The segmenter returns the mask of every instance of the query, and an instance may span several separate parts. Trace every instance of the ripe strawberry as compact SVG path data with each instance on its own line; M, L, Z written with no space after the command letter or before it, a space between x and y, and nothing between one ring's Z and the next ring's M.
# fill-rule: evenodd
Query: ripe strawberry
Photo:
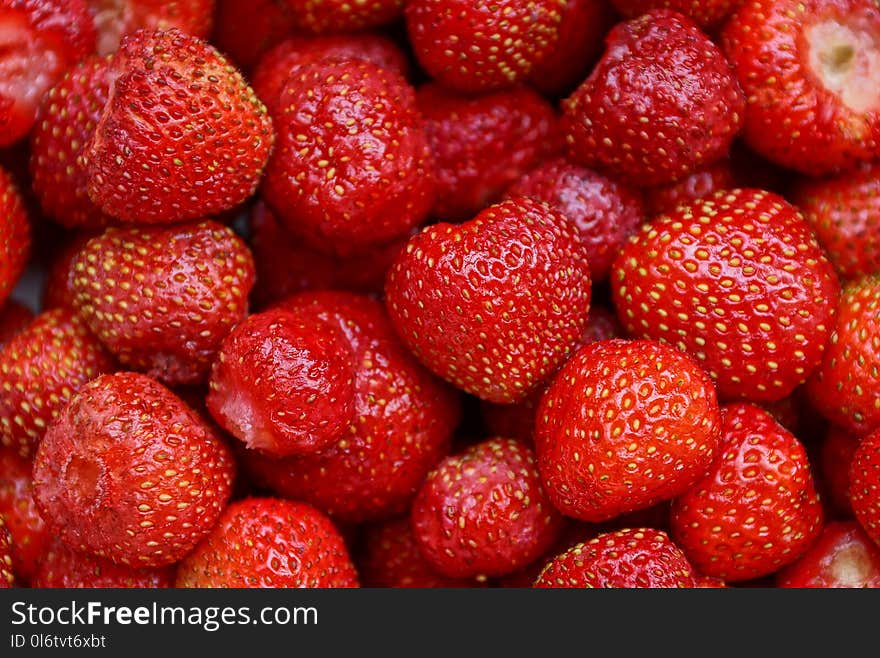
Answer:
M679 547L674 544L665 532L647 528L633 528L603 534L587 542L577 545L549 562L534 583L536 588L691 588L697 586L693 569Z
M692 19L703 28L709 30L721 24L724 20L738 5L742 4L742 0L612 0L612 4L619 14L627 18L634 18L654 9L670 9L685 15Z
M741 5L724 26L721 43L748 98L743 138L756 152L781 165L809 174L820 174L851 168L860 161L875 159L880 135L880 90L874 82L880 74L880 8L871 0L752 0Z
M235 469L232 454L211 426L166 388L143 374L124 372L100 376L83 387L50 426L38 448L34 465L34 496L43 517L57 536L72 548L135 567L154 567L174 563L188 553L213 527L229 499Z
M349 588L358 586L358 578L342 537L329 519L307 504L270 498L249 498L231 503L206 538L179 564L176 587L263 588Z
M880 429L870 434L861 440L853 456L849 471L850 484L849 489L850 502L856 518L868 534L876 543L880 544Z
M589 268L584 246L571 223L547 205L525 198L507 200L484 210L472 220L456 226L445 223L431 225L412 238L389 271L386 286L386 301L391 318L405 345L434 372L464 390L488 401L513 403L523 399L557 368L578 342L586 324L591 294Z
M833 324L839 285L833 269L798 210L774 193L751 189L733 189L683 206L650 222L624 246L613 266L612 290L619 317L630 333L666 342L694 355L716 382L720 397L767 401L784 398L817 367Z
M712 196L717 191L736 187L737 180L728 158L723 158L700 168L681 179L672 183L650 187L642 191L648 216L673 212L677 206Z
M34 318L33 312L27 307L13 299L9 299L0 309L0 349L6 343L26 328Z
M471 93L502 88L526 79L539 63L551 54L560 39L560 25L567 0L536 0L525 3L514 0L411 0L406 5L405 15L409 40L420 63L431 76L450 89Z
M790 588L880 588L880 549L865 533L856 521L832 522L826 525L818 539L799 560L780 570L776 576L777 587Z
M608 35L606 52L585 82L564 103L564 121L567 140L573 157L587 166L605 169L611 174L636 185L657 185L675 180L727 154L732 140L742 125L745 103L742 92L721 52L690 19L670 10L654 10L635 19L617 24Z
M0 588L10 588L15 586L15 577L12 568L12 547L10 534L4 522L4 518L0 514Z
M31 252L31 231L21 195L16 184L10 174L0 166L0 306L5 303L24 270ZM0 71L2 71L2 57L0 57ZM0 103L2 103L2 89L0 89Z
M348 0L283 0L294 18L294 25L296 29L315 34L321 34L333 32L352 32L384 25L393 21L402 15L405 0L371 0L367 2L352 2Z
M114 61L118 75L111 95L99 119L94 134L81 155L88 175L88 196L105 213L123 221L142 223L165 223L193 219L230 209L254 193L273 144L272 125L265 108L243 78L211 44L173 29L167 32L142 30L125 37Z
M404 236L424 219L432 201L433 184L429 147L411 88L399 74L358 58L321 60L298 68L285 84L280 105L284 109L276 116L277 144L264 178L263 196L285 226L312 248L342 255L365 251Z
M850 479L849 472L856 451L859 445L860 438L838 428L832 426L828 430L820 448L818 460L819 471L824 485L823 500L837 516L844 518L850 518L854 515L849 497Z
M864 165L852 172L825 179L802 179L792 192L792 199L815 230L818 238L841 277L849 279L880 272L880 225L876 220L880 215L880 164Z
M851 433L862 437L880 426L880 324L880 277L874 275L853 280L843 288L830 338L820 365L815 370L807 383L806 390L812 403L828 420Z
M175 28L194 36L204 38L208 36L211 29L214 0L87 0L98 35L98 53L107 54L116 51L123 36L141 29L164 30Z
M33 469L31 460L22 457L10 449L2 448L0 452L0 516L4 516L12 539L12 559L13 569L22 584L30 583L38 569L40 559L50 543L52 537L37 508L33 495Z
M98 236L101 231L83 231L66 236L57 246L48 261L41 303L43 310L50 310L56 308L64 308L75 309L76 292L74 287L75 273L73 263L79 253L91 239Z
M112 228L87 243L72 262L74 303L89 327L124 366L145 372L170 384L197 383L204 380L224 337L247 314L247 298L254 281L253 259L246 245L232 230L212 221L164 227Z
M357 368L355 376L355 420L335 445L320 454L282 459L270 458L248 450L243 460L255 481L283 497L306 501L338 520L351 523L388 518L404 513L427 474L447 451L459 417L458 402L454 392L430 376L399 343L380 302L348 293L336 292L317 292L297 295L284 302L283 307L314 318L315 323L334 322L350 342Z
M210 41L231 58L242 69L249 71L269 49L291 35L293 31L294 18L290 9L285 0L216 0L216 8L214 16L214 28ZM241 29L244 24L248 29Z
M506 197L527 196L548 203L576 225L582 240L586 246L592 281L597 282L606 280L614 259L621 246L645 219L642 198L638 190L619 183L591 170L560 158L543 163L527 174L507 190Z
M0 349L0 441L4 446L13 448L24 457L32 457L47 427L82 386L99 375L114 370L114 361L71 309L59 308L42 313L21 333Z
M3 51L0 57L0 146L7 146L26 136L33 125L41 97L69 67L92 52L95 47L95 31L84 0L0 0L0 22Z
M333 326L288 309L278 308L253 315L237 325L223 341L212 369L207 405L213 419L251 449L258 449L274 456L317 453L337 442L353 421L355 389L353 379L354 365L351 347L343 334Z
M65 589L86 588L172 588L175 581L175 569L173 565L149 568L134 568L129 566L116 564L109 560L75 551L56 540L41 557L40 564L32 585L37 588L61 588Z
M563 525L562 518L550 503L543 490L533 452L526 444L514 440L497 438L484 441L441 461L428 476L413 503L411 521L415 539L425 560L440 573L454 578L498 576L516 571L543 554L556 540Z
M471 97L450 92L435 84L427 84L417 91L417 102L425 121L425 127L435 165L436 193L431 214L446 221L460 221L469 219L490 204L498 200L506 189L530 169L562 148L556 113L551 104L524 86Z
M753 579L769 574L798 559L822 531L823 513L814 485L806 452L800 442L763 410L754 405L740 403L724 406L720 455L705 478L674 501L671 515L672 535L695 567L703 574L722 578L729 582Z
M626 341L617 339L593 343L579 349L555 376L542 399L536 416L535 443L544 487L554 505L566 515L588 521L602 521L667 500L686 491L705 475L718 451L720 420L718 404L711 381L691 357L654 341Z

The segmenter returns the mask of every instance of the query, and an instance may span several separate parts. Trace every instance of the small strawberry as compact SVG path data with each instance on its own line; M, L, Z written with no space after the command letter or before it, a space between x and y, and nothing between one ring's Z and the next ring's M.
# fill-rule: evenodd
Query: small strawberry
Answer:
M77 552L56 540L41 557L39 568L33 580L32 586L36 588L61 588L65 589L86 588L172 588L175 581L175 569L173 565L149 568L134 568L129 566L116 564L112 561L84 553Z
M247 301L254 279L253 259L245 243L228 228L212 221L164 227L112 228L87 243L72 262L74 303L88 326L125 367L143 371L170 384L197 383L204 380L225 335L247 314Z
M12 546L10 534L5 524L3 516L0 514L0 589L5 588L11 588L15 586L15 577L12 568Z
M38 569L40 559L52 540L52 536L40 514L33 496L33 468L31 460L22 457L10 449L0 448L0 516L5 517L7 526L11 535L13 544L12 558L14 570L22 584L30 583Z
M742 124L745 104L742 92L722 53L690 19L670 10L654 10L632 20L623 22L613 28L606 40L606 52L585 82L564 103L566 137L573 157L587 166L604 169L625 182L645 186L671 182L727 154L732 140Z
M736 187L737 180L728 158L723 158L696 170L677 181L644 189L643 194L648 215L651 216L674 211L679 205L688 203L711 196L717 191Z
M352 32L384 25L392 22L402 15L405 0L376 0L351 2L351 0L282 0L294 18L294 27L305 32L316 34L322 34L334 32Z
M405 345L432 371L466 391L487 401L512 403L523 399L556 369L577 344L586 324L591 294L591 284L585 248L573 224L546 205L527 198L517 198L494 205L462 225L434 224L412 238L389 272L386 285L386 302L392 320Z
M228 501L235 469L231 453L212 427L165 387L145 375L123 372L97 377L78 392L47 431L37 451L34 466L34 494L42 516L59 538L72 548L134 567L154 567L174 563L188 553L213 527Z
M744 131L745 142L758 153L778 164L812 175L853 168L858 162L876 158L880 133L880 88L875 83L880 73L880 7L872 0L752 0L742 4L727 21L722 32L722 45L747 96Z
M31 231L23 201L17 186L12 177L6 170L0 167L0 306L5 303L24 270L29 258L31 249ZM0 90L0 101L2 101L2 90ZM2 62L0 62L0 71L2 71Z
M687 16L703 28L708 30L717 27L739 5L745 0L612 0L612 4L619 14L627 18L635 18L653 9L671 9Z
M114 60L118 77L98 122L93 136L82 152L87 173L89 198L105 213L123 221L142 223L166 223L198 218L232 208L248 198L255 190L273 145L272 126L264 105L256 98L243 76L209 43L177 31L141 31L125 36Z
M30 309L14 299L9 299L0 309L0 348L26 328L34 318L34 314Z
M617 339L593 343L580 348L555 376L542 399L536 416L535 443L544 487L554 505L566 515L588 521L602 521L667 500L682 493L704 477L718 451L720 420L718 404L711 381L691 357L654 341L626 341Z
M861 440L853 456L849 471L849 492L850 502L856 518L874 542L880 544L880 429L870 434Z
M231 503L206 538L179 564L176 586L202 588L349 588L358 586L358 578L343 539L330 520L317 510L306 504L270 498L249 498Z
M771 401L787 396L818 364L833 325L839 287L835 272L797 209L773 193L751 189L733 189L682 206L651 221L621 249L613 268L612 290L618 315L630 334L662 341L694 355L716 382L720 398Z
M216 9L214 15L214 28L210 41L231 58L242 69L249 71L267 51L291 35L293 31L294 18L290 9L285 0L216 0ZM241 29L244 24L248 29Z
M672 535L701 574L723 578L729 582L753 579L770 574L799 558L821 532L824 514L814 485L806 452L798 440L758 406L740 403L724 406L720 455L705 478L674 501L671 515Z
M47 427L82 386L99 375L114 370L114 361L71 309L59 308L42 313L21 333L0 349L0 441L4 446L13 448L25 457L32 457Z
M673 543L665 532L647 528L631 528L603 534L587 542L579 544L550 561L542 571L535 583L535 588L691 588L696 586L696 575L681 549Z
M204 38L208 36L211 29L214 0L86 0L98 34L98 53L107 54L116 51L123 36L141 29L164 30L175 28L194 36Z
M856 521L830 522L824 528L820 536L800 559L780 570L776 575L776 587L789 588L880 588L880 549L865 533Z
M820 448L818 460L819 471L824 485L823 500L830 508L833 513L842 518L852 518L853 512L849 497L850 479L850 467L860 442L860 438L836 427L831 426L828 430Z

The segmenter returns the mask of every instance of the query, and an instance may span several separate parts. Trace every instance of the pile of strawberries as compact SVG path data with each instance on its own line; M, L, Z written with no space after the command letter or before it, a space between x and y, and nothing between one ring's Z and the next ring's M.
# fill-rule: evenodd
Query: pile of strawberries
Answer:
M0 585L43 587L573 587L880 587L880 7L875 0L273 0L0 0ZM22 295L36 281L42 285L40 302Z

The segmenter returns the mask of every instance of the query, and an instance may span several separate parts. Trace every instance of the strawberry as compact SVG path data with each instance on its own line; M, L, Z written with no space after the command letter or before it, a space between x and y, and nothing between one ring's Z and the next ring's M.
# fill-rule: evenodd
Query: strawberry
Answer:
M166 223L198 218L237 206L255 191L273 144L272 126L264 105L257 99L243 77L211 44L177 31L140 31L124 37L114 62L118 70L114 89L82 154L88 177L88 196L105 213L123 221L142 223Z
M285 84L280 102L281 112L276 115L277 145L263 180L263 197L289 231L302 237L307 246L329 254L346 255L388 243L403 236L424 219L432 202L433 182L428 141L416 108L412 89L399 74L362 59L328 59L297 68Z
M821 444L818 459L818 467L824 483L823 500L833 513L844 518L850 518L854 515L849 496L850 477L849 472L856 451L860 442L860 438L838 428L832 426L828 430L824 439Z
M15 586L15 577L12 568L12 547L10 534L5 524L3 516L0 514L0 589L5 588L10 588Z
M727 154L732 140L742 125L745 103L742 92L721 52L689 18L669 10L653 10L637 18L620 23L612 29L606 40L606 51L588 78L564 103L564 128L572 157L588 166L602 169L626 182L644 186L672 182Z
M871 0L752 0L742 4L726 23L722 33L722 45L745 92L747 103L743 135L746 143L758 153L778 164L809 174L823 174L854 167L858 162L875 159L880 135L880 90L874 82L880 75L880 7Z
M499 89L526 79L539 63L551 53L560 40L560 25L567 0L534 0L527 3L515 0L409 0L405 12L408 37L417 58L426 71L446 87L467 93Z
M880 164L864 165L852 172L823 179L802 179L792 192L791 197L815 230L818 238L842 278L849 279L880 272L880 227L875 219L880 216Z
M46 278L44 284L41 305L44 310L65 307L71 309L76 309L75 301L76 295L74 284L76 274L72 265L79 253L91 239L98 236L101 231L82 231L65 237L57 246L56 250L52 253L47 265Z
M716 382L720 398L743 398L754 401L771 401L787 396L819 363L833 324L838 292L837 277L806 222L795 207L773 193L751 189L733 189L682 206L651 221L622 248L613 267L612 292L619 317L630 333L668 343L695 356Z
M249 498L231 503L206 538L179 564L176 587L265 588L275 587L292 588L349 588L358 586L358 578L342 537L329 519L317 510L307 504L270 498Z
M543 491L533 451L525 444L514 440L495 438L474 445L463 452L446 458L429 474L412 504L411 523L417 544L426 561L441 574L454 578L499 576L516 571L540 556L555 542L564 523Z
M720 455L705 478L674 501L671 516L672 535L701 574L722 578L730 582L754 579L774 572L799 558L821 532L824 514L814 485L806 452L800 442L763 410L751 404L737 403L722 408L722 440Z
M867 536L858 523L851 521L833 522L826 525L818 539L798 561L783 568L776 575L776 587L789 588L880 588L880 548Z
M247 298L253 285L254 271L252 256L245 243L228 228L211 221L164 227L112 228L87 243L72 261L74 304L88 326L123 365L138 370L171 384L198 383L205 378L224 337L247 314Z
M87 0L98 35L98 53L107 54L116 51L123 36L142 28L156 30L167 30L175 28L197 37L207 37L211 29L214 0Z
M567 517L563 517L564 525L555 542L540 556L529 564L517 571L505 575L495 580L494 585L506 588L532 588L536 580L545 567L552 559L578 544L588 541L597 535L596 526L576 521Z
M530 169L561 149L558 121L552 105L527 87L519 87L470 97L450 92L435 84L426 84L417 91L417 102L425 121L425 128L435 163L436 193L431 215L447 221L460 221L469 219L488 205L498 200L506 189Z
M874 542L880 544L880 447L880 429L868 435L861 440L853 456L849 471L849 495L851 506L856 518Z
M582 240L586 245L592 280L597 283L607 278L613 261L621 246L645 219L642 197L638 191L579 165L569 163L561 158L545 162L530 172L508 189L506 197L527 196L548 203L576 225Z
M41 557L39 568L33 581L33 588L62 588L66 589L85 588L172 588L175 581L175 566L170 566L147 568L134 568L129 566L116 564L109 560L75 551L56 540Z
M216 0L213 32L210 41L231 58L242 69L249 71L269 49L291 35L293 30L294 18L286 0ZM241 29L244 24L248 29Z
M13 448L25 457L32 457L47 427L82 386L99 375L114 370L114 361L71 309L59 308L42 313L21 333L4 346L0 353L0 441L4 446Z
M34 465L34 495L41 514L54 533L71 548L109 559L116 563L138 567L156 567L174 563L190 552L213 527L228 501L235 469L231 453L213 428L169 390L145 374L122 372L101 376L82 387L48 429L38 448Z
M21 195L17 186L10 174L0 166L0 306L5 303L24 270L31 252L31 231ZM2 90L0 90L0 103L2 103Z
M737 180L728 158L723 158L698 169L683 178L674 182L647 188L643 192L647 214L651 216L674 211L677 206L711 196L717 191L736 187Z
M819 367L815 369L806 386L809 399L825 418L847 431L861 437L880 427L880 343L880 331L880 277L873 275L851 281L842 289L836 317L828 344Z
M26 136L33 125L41 97L70 66L94 51L96 38L93 24L84 0L0 0L0 25L2 29L2 55L0 59L0 146L7 146Z
M592 540L577 545L550 561L542 571L535 583L535 588L691 588L696 586L696 574L680 548L673 543L665 532L647 528L632 528L602 534Z
M627 18L634 18L654 9L664 8L673 10L689 17L704 29L710 30L722 24L724 20L738 5L742 4L743 0L612 0L612 4L619 14Z
M463 225L433 224L411 239L390 270L386 282L386 301L391 318L405 345L432 371L471 394L488 401L512 403L523 399L557 368L575 346L586 324L592 288L585 249L573 224L546 205L524 197L491 206Z
M9 299L0 309L0 348L11 339L24 330L34 317L33 312L27 307L13 299Z
M721 420L712 382L693 359L671 348L652 341L627 341L616 339L589 344L577 350L554 378L540 402L536 418L535 443L544 487L553 503L563 514L587 521L603 521L631 511L645 508L685 492L706 474L718 450Z
M355 365L355 420L336 444L320 454L277 459L248 450L243 461L255 481L283 497L309 502L339 521L355 523L388 518L404 513L427 474L447 451L459 417L458 402L454 392L431 377L399 343L381 303L349 293L337 292L314 292L294 296L284 302L283 307L314 318L314 324L333 322L350 342Z
M275 456L318 453L337 442L354 420L354 360L350 344L337 328L291 310L279 308L252 315L236 326L224 340L212 368L207 405L212 416L220 425L252 449L258 449Z
M295 28L309 33L320 34L335 32L352 32L384 25L393 21L402 15L405 0L370 0L369 2L344 0L283 0L294 19Z
M12 537L13 547L12 556L14 571L23 584L30 583L38 569L40 560L51 541L52 537L37 508L33 495L33 470L31 460L22 457L12 450L0 447L0 516L5 517L7 526Z

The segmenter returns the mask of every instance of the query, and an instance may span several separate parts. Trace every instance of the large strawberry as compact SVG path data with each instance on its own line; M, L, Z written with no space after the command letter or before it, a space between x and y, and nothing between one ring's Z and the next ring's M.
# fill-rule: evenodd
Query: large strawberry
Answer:
M21 195L18 188L11 175L0 166L0 305L5 303L24 270L31 252L31 231Z

